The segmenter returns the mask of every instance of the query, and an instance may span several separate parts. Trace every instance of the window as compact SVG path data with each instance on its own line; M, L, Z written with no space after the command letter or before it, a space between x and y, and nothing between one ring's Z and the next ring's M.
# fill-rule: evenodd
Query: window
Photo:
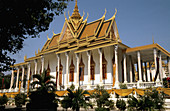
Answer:
M73 57L71 61L70 67L69 70L70 68L69 80L70 82L74 82L74 71L75 67L73 63Z
M84 66L85 66L82 59L82 55L81 58L79 66L79 79L80 81L84 81Z
M61 63L61 59L60 61L59 74L59 84L61 87L62 83L62 71L63 67Z
M49 76L50 74L50 69L49 64L48 62L47 72L46 76Z
M32 80L32 72L30 68L30 73L29 80Z
M107 62L104 55L104 51L102 54L102 67L103 79L107 79Z
M91 80L95 80L95 63L93 59L93 55L91 54L90 69L90 78Z

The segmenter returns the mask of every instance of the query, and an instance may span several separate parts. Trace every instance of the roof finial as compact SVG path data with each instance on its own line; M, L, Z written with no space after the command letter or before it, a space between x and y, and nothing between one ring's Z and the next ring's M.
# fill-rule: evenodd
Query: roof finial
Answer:
M77 0L75 0L75 4L77 7Z
M48 38L48 33L47 35L47 40L50 40L49 36Z
M53 32L53 35L57 35L54 33L54 28L52 32Z
M80 19L81 17L79 13L77 2L77 0L75 0L75 5L74 10L71 17L73 19Z
M105 7L105 12L103 16L102 17L102 18L106 18L105 17L107 11Z
M154 36L152 34L152 40L154 45Z

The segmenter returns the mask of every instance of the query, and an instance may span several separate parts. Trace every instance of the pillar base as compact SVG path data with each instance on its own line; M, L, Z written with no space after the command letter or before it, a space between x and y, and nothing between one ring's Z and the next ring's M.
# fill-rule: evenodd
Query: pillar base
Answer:
M156 82L156 87L162 87L162 85L159 79L157 79Z
M137 83L137 88L142 88L140 85L140 83L144 82L141 80L140 79Z
M103 86L103 82L101 82L100 81L99 86Z
M128 83L126 82L128 81L124 81L124 84Z
M116 81L114 87L112 88L116 89L120 89L119 82L120 81Z
M92 89L91 88L90 84L88 84L86 89L88 90Z
M68 84L66 84L65 86L64 84L64 89L67 90L67 88L70 88Z
M19 88L15 88L15 90L14 88L15 92L18 92Z

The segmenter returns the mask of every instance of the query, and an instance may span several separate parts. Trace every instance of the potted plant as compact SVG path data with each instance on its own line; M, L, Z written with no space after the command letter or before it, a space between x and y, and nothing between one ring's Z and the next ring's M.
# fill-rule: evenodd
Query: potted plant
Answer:
M5 109L5 105L8 101L8 97L4 94L4 95L0 97L0 110L4 110Z

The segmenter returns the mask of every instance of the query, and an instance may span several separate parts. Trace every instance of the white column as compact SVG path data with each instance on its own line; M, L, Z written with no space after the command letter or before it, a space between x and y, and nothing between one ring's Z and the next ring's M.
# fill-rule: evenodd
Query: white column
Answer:
M44 57L42 55L41 60L42 66L41 70L42 68L41 72L43 73L44 69Z
M115 78L116 76L115 82L115 86L114 87L118 89L119 89L119 83L118 76L119 78L118 71L118 45L116 45L114 46L115 52L115 59L116 69Z
M100 47L98 50L99 54L100 59L99 57L100 70L100 86L103 86L103 78L102 65L102 49Z
M19 67L17 67L17 75L16 86L16 90L18 88L19 76Z
M160 78L158 79L162 79L159 81L162 81L163 75L162 66L162 62L161 53L159 51L159 70ZM158 75L158 77L159 77L159 76Z
M149 66L149 63L147 63L147 72L148 82L152 82L152 79L150 77L150 70L148 66Z
M11 90L13 85L14 79L14 70L12 69L11 81L10 88Z
M91 58L90 51L87 51L88 61L88 78L87 89L90 89L90 62Z
M37 74L37 60L38 59L34 60L35 68L35 74Z
M31 68L30 70L31 64L29 62L27 66L28 68L27 79L26 86L26 90L28 88L28 84L30 76L30 72Z
M22 74L21 85L21 89L23 89L24 76L25 70L25 68L26 67L22 66Z
M139 76L139 81L137 82L142 82L142 75L141 68L141 64L140 51L137 52L138 64Z
M130 83L134 82L133 81L133 77L132 70L132 58L130 56Z
M124 83L127 83L127 77L126 64L126 54L123 55L124 61Z
M76 89L78 89L79 85L79 55L80 54L76 53L76 58L77 62L76 60L77 64L77 69L76 82Z
M157 59L157 53L156 48L153 49L154 57L155 69L155 73L151 76L153 76L154 79L155 77L155 76L157 69L157 62L156 57Z
M58 89L57 87L58 91L60 89L59 84L59 77L60 71L59 73L60 69L60 56L61 55L57 54L57 60L58 70L57 68L58 72L58 75L57 80L58 78L57 83L57 85Z
M170 73L170 60L168 56L167 58L168 70L169 75Z
M65 52L66 58L66 85L65 86L67 90L68 84L68 80L69 76L68 78L69 74L69 52Z
M145 81L148 82L148 78L147 69L147 64L148 63L144 62L145 68L145 72L144 73L145 77Z

